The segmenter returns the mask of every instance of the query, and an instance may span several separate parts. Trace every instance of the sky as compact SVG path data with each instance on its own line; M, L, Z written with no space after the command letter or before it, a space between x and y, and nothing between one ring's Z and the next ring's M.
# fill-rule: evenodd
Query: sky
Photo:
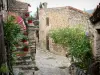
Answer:
M31 10L33 14L34 13L36 12L36 8L39 6L40 2L47 2L48 4L48 8L57 7L70 6L74 7L78 9L83 10L85 9L86 10L94 9L100 2L100 0L19 0L25 2L30 3L31 7L29 8L30 12Z

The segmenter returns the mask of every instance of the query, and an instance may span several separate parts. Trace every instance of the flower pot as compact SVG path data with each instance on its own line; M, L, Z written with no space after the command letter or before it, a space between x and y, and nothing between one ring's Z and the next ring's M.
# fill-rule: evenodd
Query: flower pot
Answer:
M26 12L25 17L29 17L29 13L27 13Z
M23 43L27 42L27 40L22 40Z
M28 51L28 48L25 47L24 49L23 47L23 51Z
M29 25L31 22L32 24L32 20L28 20Z

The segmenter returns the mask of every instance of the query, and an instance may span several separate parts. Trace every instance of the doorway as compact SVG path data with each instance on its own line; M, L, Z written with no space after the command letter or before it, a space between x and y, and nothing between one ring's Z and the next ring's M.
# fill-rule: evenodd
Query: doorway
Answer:
M46 39L46 49L49 50L49 36L47 34Z

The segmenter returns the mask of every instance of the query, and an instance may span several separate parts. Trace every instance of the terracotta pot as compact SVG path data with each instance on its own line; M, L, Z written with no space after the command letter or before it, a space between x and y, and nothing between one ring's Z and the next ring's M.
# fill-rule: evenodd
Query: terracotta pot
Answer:
M23 51L28 51L28 48L23 48Z
M26 12L25 17L29 17L29 13L27 13Z
M27 40L22 40L23 43L27 42Z
M28 23L32 23L32 20L28 20Z

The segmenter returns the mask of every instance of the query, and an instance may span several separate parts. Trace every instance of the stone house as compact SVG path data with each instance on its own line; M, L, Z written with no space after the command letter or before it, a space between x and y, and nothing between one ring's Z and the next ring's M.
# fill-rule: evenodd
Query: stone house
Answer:
M91 15L90 19L91 23L89 25L89 29L91 36L92 42L93 52L94 58L98 61L100 61L100 2L98 6L97 4L97 8L95 9L93 14Z
M24 15L28 10L28 8L29 4L27 3L21 2L17 0L12 0L14 1L10 0L9 0L8 5L8 12L13 12L21 16L22 17L24 17Z
M40 46L44 49L50 50L50 51L55 53L57 54L64 55L66 54L66 50L60 46L57 45L53 43L52 39L49 37L49 31L53 29L69 27L79 25L83 26L85 29L86 31L88 28L88 26L89 20L88 18L89 16L90 15L78 9L74 8L70 6L63 7L47 8L47 3L42 3L44 4L40 4L39 15L39 40Z

